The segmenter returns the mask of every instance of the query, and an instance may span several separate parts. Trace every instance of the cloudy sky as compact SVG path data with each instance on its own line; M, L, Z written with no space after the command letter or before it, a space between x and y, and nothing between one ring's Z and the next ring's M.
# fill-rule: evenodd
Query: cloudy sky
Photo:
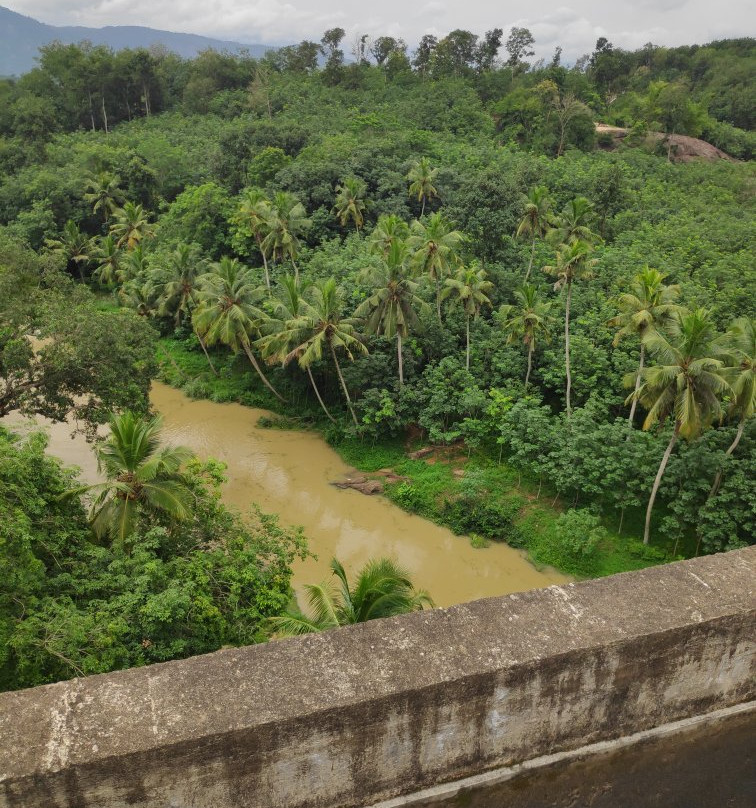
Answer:
M650 41L660 45L702 43L715 39L756 34L756 4L751 0L643 0L622 3L617 0L544 0L532 4L490 0L466 0L457 3L440 0L382 0L358 3L342 0L163 0L0 0L13 10L54 25L138 25L199 34L238 41L277 44L318 38L326 28L341 26L347 31L347 41L362 33L402 36L412 47L424 33L442 35L458 27L480 33L497 26L503 28L506 34L512 25L528 27L536 39L537 56L549 56L560 43L568 60L592 50L597 38L604 35L617 46L634 49Z

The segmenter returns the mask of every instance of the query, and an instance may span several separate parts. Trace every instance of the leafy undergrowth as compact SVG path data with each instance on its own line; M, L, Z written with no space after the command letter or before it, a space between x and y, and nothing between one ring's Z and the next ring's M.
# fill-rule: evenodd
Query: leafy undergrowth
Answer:
M602 520L585 510L565 511L562 504L530 481L519 478L515 470L479 454L468 459L464 452L449 446L424 459L413 460L407 457L406 450L400 441L372 446L352 438L334 446L347 463L368 474L388 467L406 480L385 485L385 496L404 510L415 513L447 527L459 535L469 535L474 546L484 548L492 541L503 541L512 546L525 549L533 563L539 566L549 566L580 578L598 577L658 564L668 560L668 551L655 547L647 547L606 527Z

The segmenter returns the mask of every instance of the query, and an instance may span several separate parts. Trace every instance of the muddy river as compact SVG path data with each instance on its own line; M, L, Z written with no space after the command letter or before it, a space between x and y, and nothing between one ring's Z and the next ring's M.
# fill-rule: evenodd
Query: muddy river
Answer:
M534 569L521 552L497 543L483 549L474 549L468 540L417 516L406 513L382 497L336 488L330 484L352 471L318 435L305 432L260 429L255 424L264 411L237 405L190 399L177 390L156 382L152 392L153 405L164 416L164 435L169 442L188 446L202 458L213 456L227 464L228 483L224 489L224 501L244 511L257 502L263 510L278 513L283 523L303 526L311 551L319 557L294 564L294 584L299 589L303 583L322 581L329 576L328 563L335 555L351 574L372 557L383 555L392 556L410 571L416 586L427 589L439 607L484 597L563 583L568 578L554 571ZM61 423L50 427L50 453L82 468L82 476L94 482L97 468L90 450L83 438L70 439L70 426Z

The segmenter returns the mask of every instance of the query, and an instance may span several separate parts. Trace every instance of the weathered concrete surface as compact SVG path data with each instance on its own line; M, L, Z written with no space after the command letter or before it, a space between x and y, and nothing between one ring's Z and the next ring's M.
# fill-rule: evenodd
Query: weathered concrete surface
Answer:
M0 695L0 806L60 808L138 805L183 808L364 806L517 763L621 737L754 700L755 548L592 581L470 603L332 632Z
M553 808L728 808L753 808L756 791L756 703L751 702L649 730L626 737L543 757L375 804L371 808Z

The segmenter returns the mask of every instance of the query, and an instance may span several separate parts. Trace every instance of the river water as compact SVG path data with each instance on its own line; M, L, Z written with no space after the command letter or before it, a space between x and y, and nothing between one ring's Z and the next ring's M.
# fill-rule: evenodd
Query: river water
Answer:
M445 606L480 598L563 583L569 579L554 570L539 571L528 562L523 553L500 543L476 550L468 540L415 515L408 514L384 498L336 488L330 484L352 471L318 435L307 432L257 428L257 420L266 412L234 404L190 399L177 390L155 381L151 396L154 408L164 416L164 438L171 443L188 446L202 458L213 457L227 464L228 483L223 490L224 501L245 512L255 502L264 510L280 514L282 524L303 525L311 550L319 558L294 562L294 586L300 590L303 583L315 583L328 579L330 558L338 557L350 576L370 558L389 555L410 571L415 585L428 591L438 606ZM70 438L71 428L66 424L49 425L50 453L82 468L82 477L91 482L97 479L96 462L83 437Z

